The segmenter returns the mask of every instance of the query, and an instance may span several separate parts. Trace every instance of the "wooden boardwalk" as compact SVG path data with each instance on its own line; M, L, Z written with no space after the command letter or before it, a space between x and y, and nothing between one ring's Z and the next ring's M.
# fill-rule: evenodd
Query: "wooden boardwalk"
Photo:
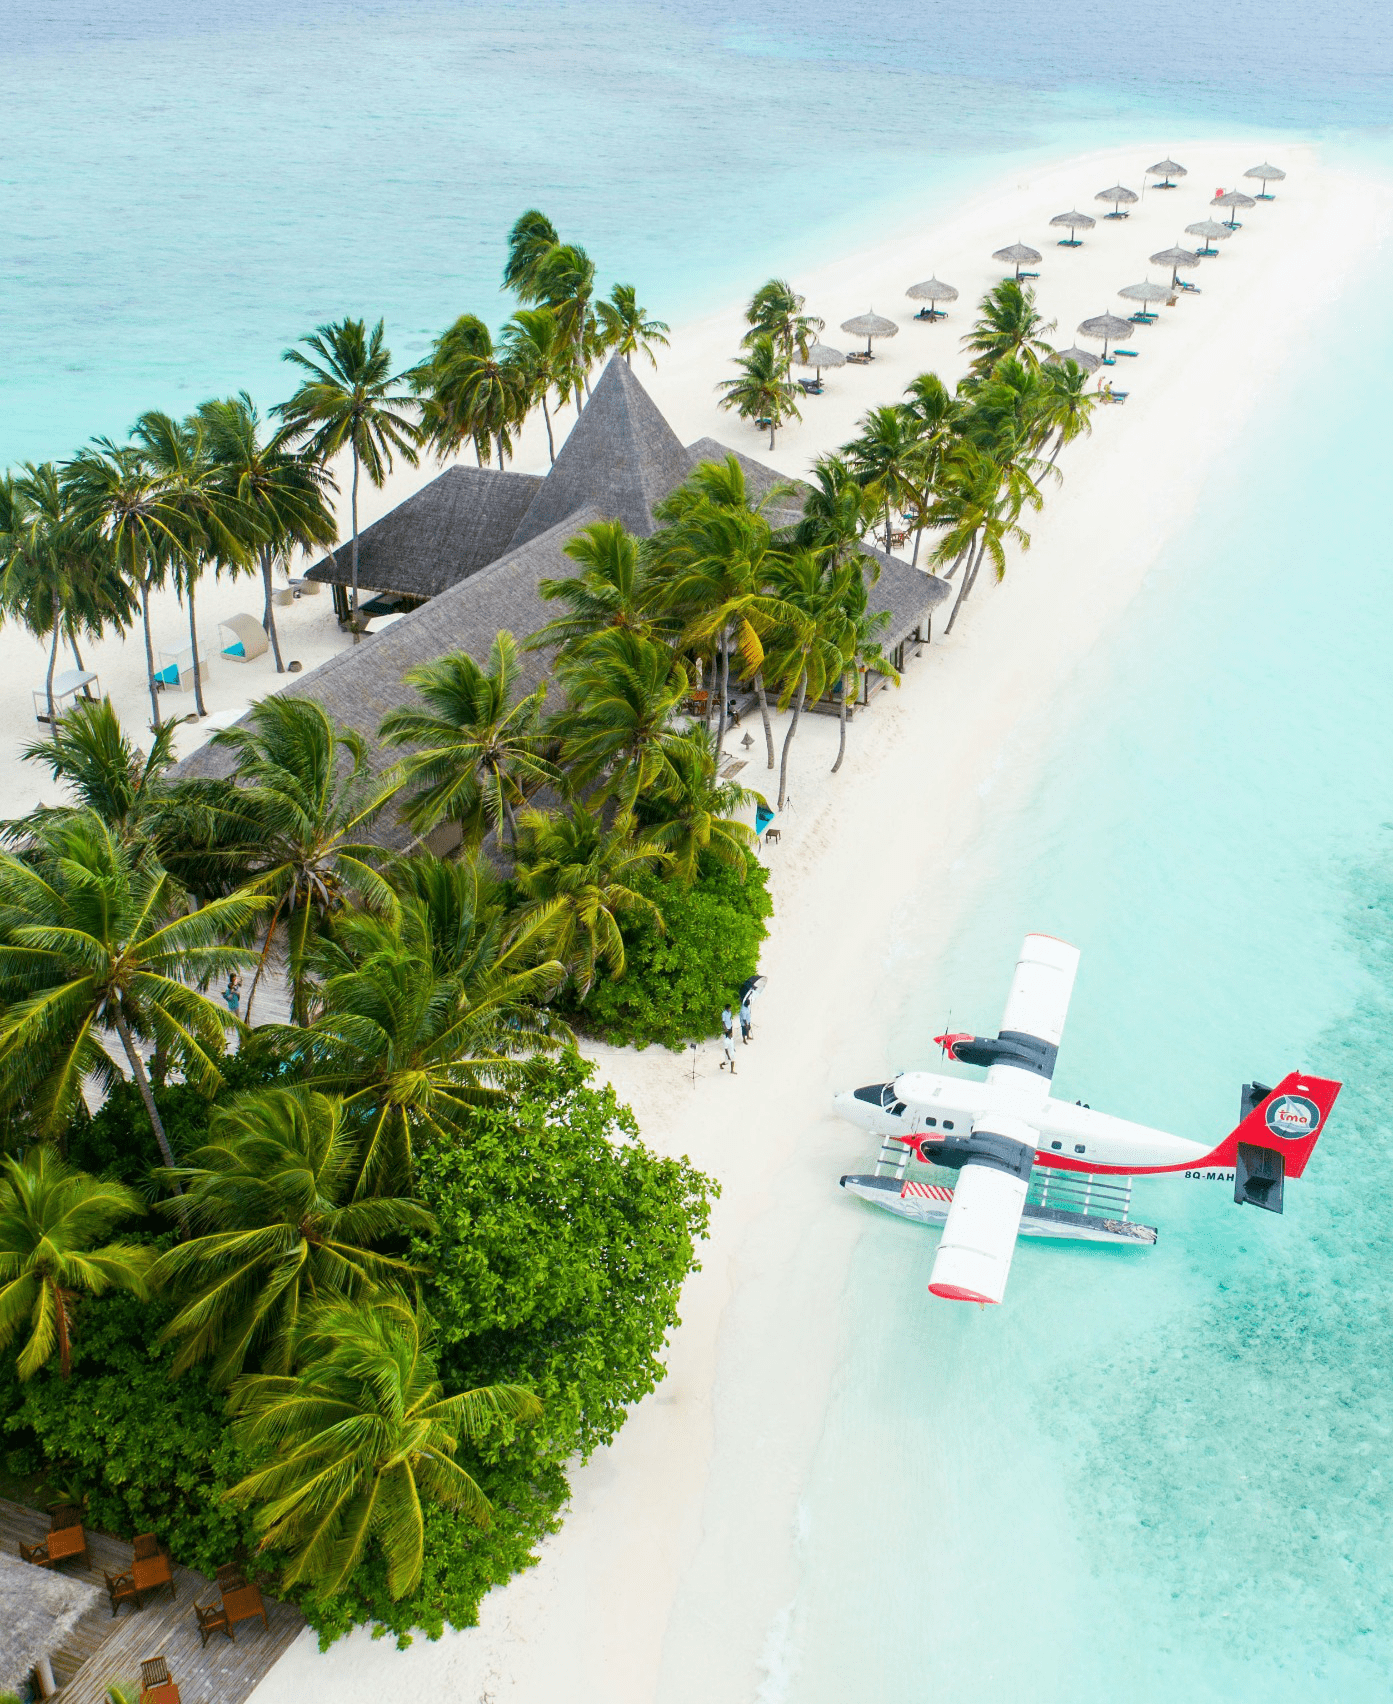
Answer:
M102 1590L101 1606L86 1615L51 1658L62 1704L105 1704L107 1686L114 1681L139 1691L141 1661L163 1655L185 1704L242 1704L307 1624L296 1608L266 1597L269 1629L259 1619L237 1623L234 1643L222 1632L214 1633L203 1648L194 1613L195 1601L205 1605L220 1601L216 1585L205 1576L174 1564L177 1597L164 1588L147 1596L141 1611L125 1603L113 1619L106 1594L102 1568L114 1574L130 1568L131 1544L88 1530L89 1563L62 1562L56 1570L88 1581ZM17 1557L20 1540L30 1545L47 1534L48 1516L0 1498L0 1542L7 1554Z

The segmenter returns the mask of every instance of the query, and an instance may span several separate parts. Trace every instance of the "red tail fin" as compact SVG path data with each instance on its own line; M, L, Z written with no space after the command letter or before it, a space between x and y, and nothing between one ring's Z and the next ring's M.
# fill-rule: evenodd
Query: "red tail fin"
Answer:
M1286 1177L1301 1177L1342 1086L1340 1082L1292 1072L1270 1091L1219 1145L1198 1164L1234 1167L1239 1142L1272 1149L1282 1153Z

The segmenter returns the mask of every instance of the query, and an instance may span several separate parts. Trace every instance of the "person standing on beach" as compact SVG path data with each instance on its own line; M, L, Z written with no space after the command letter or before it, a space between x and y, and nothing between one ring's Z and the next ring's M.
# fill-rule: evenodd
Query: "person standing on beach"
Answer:
M735 1058L735 1039L733 1026L724 1029L722 1037L722 1044L724 1055L719 1068L725 1070L728 1064L732 1076L736 1073Z
M739 1017L743 1043L748 1045L752 1032L752 1022L751 999L750 993L747 991L743 996L739 1010Z
M721 1026L723 1036L730 1036L733 1032L734 1022L731 1005L727 1002L723 1008L721 1015Z

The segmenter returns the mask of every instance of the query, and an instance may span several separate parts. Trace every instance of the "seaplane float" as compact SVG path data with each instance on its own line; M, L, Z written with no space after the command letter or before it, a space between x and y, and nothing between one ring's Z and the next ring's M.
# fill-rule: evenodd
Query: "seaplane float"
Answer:
M1157 1231L1130 1218L1132 1179L1176 1172L1191 1180L1233 1183L1235 1201L1281 1214L1285 1178L1301 1178L1342 1084L1296 1071L1272 1088L1256 1082L1243 1085L1239 1124L1215 1147L1050 1096L1055 1064L1080 957L1078 949L1048 935L1030 934L1024 940L996 1038L951 1033L934 1038L952 1060L987 1069L983 1080L912 1070L835 1096L838 1113L882 1140L875 1175L843 1175L842 1188L901 1217L943 1228L928 1288L933 1295L951 1300L998 1304L1004 1296L1017 1235L1139 1245L1155 1244ZM956 1174L956 1183L924 1181L910 1174L913 1163Z

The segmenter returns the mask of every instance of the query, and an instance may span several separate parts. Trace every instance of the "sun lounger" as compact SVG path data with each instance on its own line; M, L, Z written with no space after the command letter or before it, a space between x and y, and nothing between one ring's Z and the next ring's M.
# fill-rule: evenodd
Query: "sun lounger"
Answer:
M235 661L247 662L266 653L269 644L265 631L251 615L236 614L219 623L219 630L225 641L220 645L220 655Z
M1130 322L1140 325L1149 325L1155 322L1158 318L1156 314L1143 311L1138 311L1129 316Z
M1176 289L1190 293L1202 293L1201 288L1195 284L1182 280L1177 280Z
M916 319L934 321L946 318L946 313L930 307L926 307L919 310L913 317Z
M1021 279L1038 279L1041 274L1037 271L1022 271L1017 275Z
M1134 350L1121 348L1116 348L1113 352L1115 356L1120 356L1128 358L1137 358L1139 352Z

